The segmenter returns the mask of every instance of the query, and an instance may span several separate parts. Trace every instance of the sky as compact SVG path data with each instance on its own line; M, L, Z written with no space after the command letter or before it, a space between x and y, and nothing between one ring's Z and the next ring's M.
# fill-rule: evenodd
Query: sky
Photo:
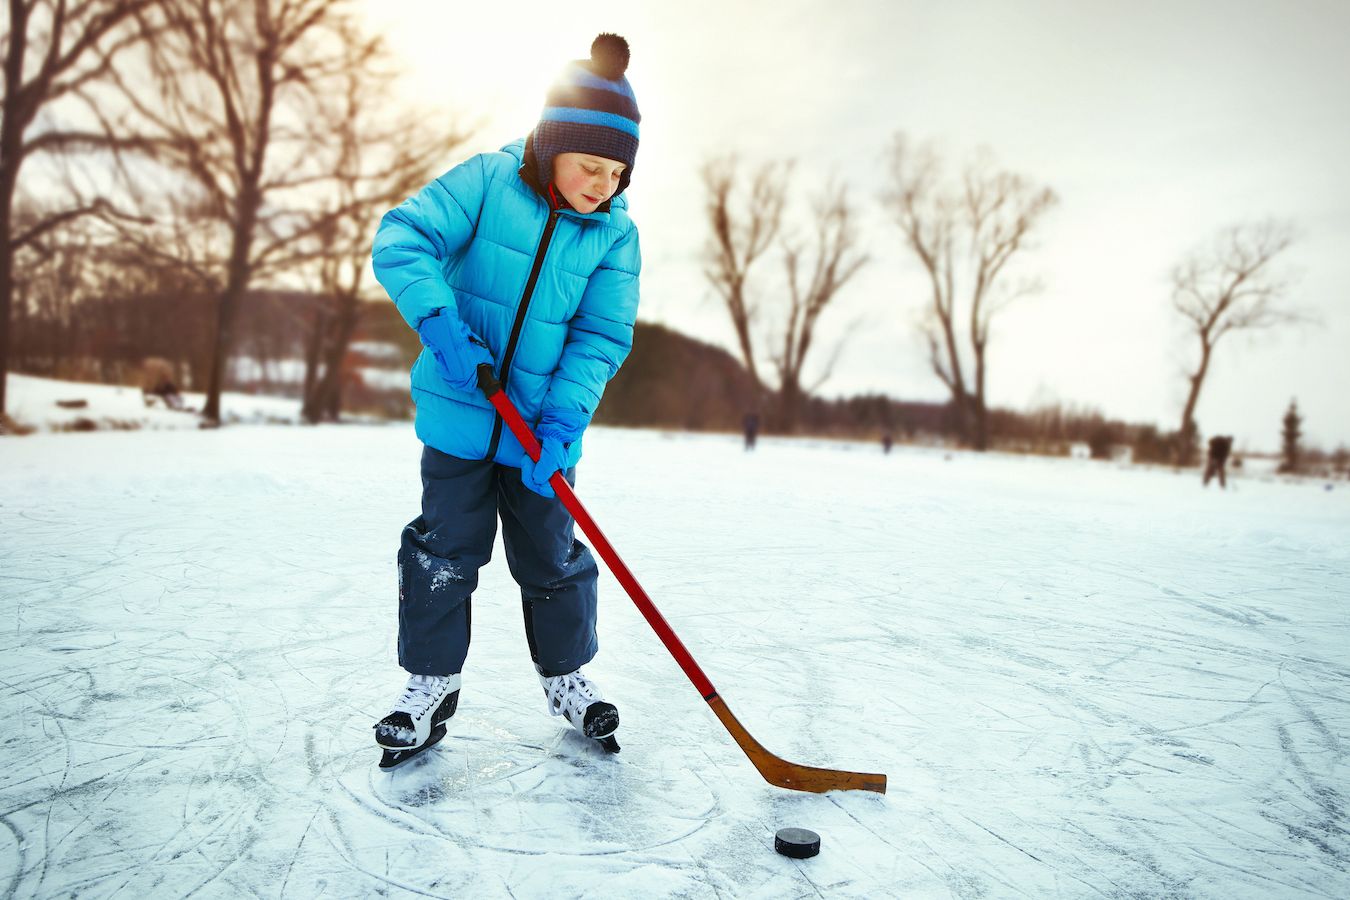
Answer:
M1293 283L1287 302L1308 314L1309 324L1269 332L1229 335L1219 344L1196 412L1202 434L1234 433L1239 449L1274 451L1285 408L1297 397L1307 441L1329 448L1350 440L1350 353L1350 173L1350 5L1326 2L932 3L786 0L772 5L730 2L491 5L422 0L372 0L366 8L371 27L385 32L406 70L399 100L476 129L458 156L495 149L532 129L548 86L567 60L585 57L596 33L613 30L627 37L633 53L628 75L642 109L642 141L629 194L630 210L641 231L644 263L640 317L733 350L731 321L701 272L707 232L699 170L706 160L735 153L743 166L795 158L793 222L807 226L808 199L836 175L857 205L870 261L822 317L818 355L806 367L815 377L841 340L843 352L818 393L833 396L876 390L904 399L945 400L916 328L929 299L922 272L882 205L885 149L897 133L936 143L954 171L983 148L1002 166L1054 189L1060 199L1008 274L1041 278L1046 288L995 319L987 386L992 404L1018 409L1054 402L1175 429L1196 344L1170 305L1170 269L1226 226L1273 217L1293 223L1299 238L1281 260ZM753 274L769 300L781 267L772 260Z

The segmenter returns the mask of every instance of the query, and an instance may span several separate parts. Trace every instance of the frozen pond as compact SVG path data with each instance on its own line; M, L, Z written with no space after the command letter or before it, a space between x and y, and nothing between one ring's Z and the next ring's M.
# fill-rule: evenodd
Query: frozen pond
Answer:
M612 578L601 581L601 656L588 669L622 710L621 754L609 758L547 716L525 646L517 594L499 548L475 598L473 642L458 713L440 747L393 775L379 772L370 730L403 685L395 657L395 557L400 527L418 511L417 443L409 427L231 427L222 430L72 434L0 439L0 717L0 894L18 897L364 897L1350 897L1350 489L1239 478L1231 491L1201 490L1196 476L1086 462L959 454L823 442L766 440L750 455L732 437L593 429L577 491L742 722L772 751L799 763L887 773L889 794L799 795L762 782ZM819 832L822 855L799 863L772 852L773 831L790 824Z

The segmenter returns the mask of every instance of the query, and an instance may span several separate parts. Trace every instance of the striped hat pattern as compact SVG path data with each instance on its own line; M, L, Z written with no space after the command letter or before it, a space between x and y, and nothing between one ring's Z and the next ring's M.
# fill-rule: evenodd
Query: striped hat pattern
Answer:
M532 136L532 144L537 160L539 182L545 185L552 181L554 156L567 152L587 153L625 163L616 196L628 187L639 142L640 115L632 89L625 75L630 56L628 45L623 37L605 32L597 37L591 47L591 59L570 62L548 92L544 110Z

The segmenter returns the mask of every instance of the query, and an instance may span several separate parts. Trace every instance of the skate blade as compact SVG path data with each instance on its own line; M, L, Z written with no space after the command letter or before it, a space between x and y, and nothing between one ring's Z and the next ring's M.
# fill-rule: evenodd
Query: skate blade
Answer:
M395 769L410 761L437 744L445 737L447 730L445 725L441 724L432 731L426 743L418 747L401 750L385 750L379 763L379 768L387 771Z
M612 754L620 752L620 747L615 737L612 735L597 739L598 743L605 752Z

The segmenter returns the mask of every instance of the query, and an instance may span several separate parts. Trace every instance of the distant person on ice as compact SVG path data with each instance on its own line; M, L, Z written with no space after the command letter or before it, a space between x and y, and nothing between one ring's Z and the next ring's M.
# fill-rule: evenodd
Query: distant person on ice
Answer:
M759 417L757 413L751 412L747 412L743 418L744 444L744 450L750 451L755 449L757 436L759 425Z
M425 347L411 370L417 434L425 445L421 459L422 513L403 529L399 560L398 662L411 675L392 712L375 726L377 744L385 750L384 767L403 761L439 740L456 708L470 638L471 596L490 556L499 517L510 571L520 587L527 644L550 712L613 750L619 714L580 669L596 656L597 567L589 549L574 537L574 522L547 482L560 469L572 484L585 433L606 385L630 352L638 304L640 259L638 236L623 194L631 179L639 140L639 109L627 78L628 44L618 35L602 34L592 43L590 59L570 62L548 92L541 118L528 137L464 161L384 216L375 239L372 258L376 276ZM532 462L478 387L477 367L488 363L543 445L540 462Z
M1208 457L1202 483L1205 487L1216 474L1221 488L1226 488L1225 468L1228 457L1230 453L1233 440L1233 436L1215 436L1210 439L1208 446Z

